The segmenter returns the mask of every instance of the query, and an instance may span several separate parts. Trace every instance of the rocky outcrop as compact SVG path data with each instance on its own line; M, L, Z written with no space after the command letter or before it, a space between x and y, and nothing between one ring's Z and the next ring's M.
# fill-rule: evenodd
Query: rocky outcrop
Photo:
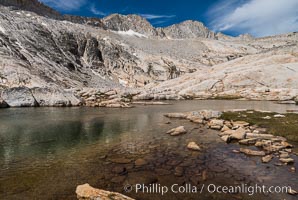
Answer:
M70 91L62 91L58 89L48 88L37 88L17 87L9 88L4 90L2 94L2 98L3 98L2 102L4 102L3 106L8 105L6 106L13 107L26 107L47 106L63 107L66 106L78 106L82 104L82 101L78 98Z
M126 196L119 193L102 190L91 187L89 184L83 184L85 185L81 185L77 186L76 191L77 196L78 200L98 200L96 199L105 200L112 200L110 199L117 200L134 200L131 198Z
M14 107L34 107L38 105L37 101L35 99L32 94L32 93L29 88L23 87L17 87L15 88L10 88L3 91L2 97L3 99L9 106Z
M46 106L62 107L71 106L77 106L82 105L83 102L72 93L74 92L68 91L59 91L57 88L56 90L52 88L33 88L32 87L31 92L38 105L43 107Z
M217 65L208 69L190 74L156 85L151 89L154 96L163 95L168 95L175 94L177 98L206 99L214 98L217 99L238 99L243 98L253 100L292 100L298 95L297 81L294 77L298 76L297 64L298 60L297 55L290 53L290 49L297 50L297 44L287 50L285 49L277 55L273 52L264 54L260 54L252 56L248 56L230 61L226 63Z

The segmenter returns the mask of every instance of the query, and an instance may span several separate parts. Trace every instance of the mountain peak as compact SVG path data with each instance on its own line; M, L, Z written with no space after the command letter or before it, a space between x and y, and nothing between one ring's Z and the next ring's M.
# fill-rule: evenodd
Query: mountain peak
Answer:
M103 18L103 22L105 26L109 29L116 31L127 31L131 30L145 35L150 37L151 36L158 36L158 33L154 27L144 18L138 15L133 14L125 15L117 14L113 14Z
M215 33L209 30L202 22L191 20L187 20L177 24L175 24L165 28L163 30L167 37L176 39L195 38L203 37L204 38L215 38Z

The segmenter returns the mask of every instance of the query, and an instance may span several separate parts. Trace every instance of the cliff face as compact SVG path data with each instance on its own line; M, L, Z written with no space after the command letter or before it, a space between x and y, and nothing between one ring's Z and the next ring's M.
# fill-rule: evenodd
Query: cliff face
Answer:
M134 15L123 16L117 14L101 19L72 16L62 16L58 13L34 0L28 1L0 1L0 107L8 106L66 106L83 104L87 97L91 101L98 98L117 98L123 93L130 98L138 93L142 93L134 98L141 99L174 99L193 98L221 94L233 94L248 97L252 87L255 99L295 99L297 85L293 76L297 76L297 42L297 34L289 34L257 39L246 36L236 38L219 34L215 35L200 22L188 21L162 29L156 29L144 18ZM280 87L287 89L277 95L263 91L279 91ZM265 80L260 85L254 77ZM85 94L86 88L97 91L87 92L92 96ZM116 95L108 90L117 90ZM263 68L269 64L272 68ZM273 58L268 60L262 59L268 57ZM270 79L266 76L270 71ZM9 7L1 5L15 6Z

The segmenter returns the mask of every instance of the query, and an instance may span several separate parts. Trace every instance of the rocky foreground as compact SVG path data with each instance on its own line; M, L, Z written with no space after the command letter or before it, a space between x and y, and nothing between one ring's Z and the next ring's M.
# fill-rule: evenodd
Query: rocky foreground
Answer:
M186 119L190 121L195 123L207 125L211 129L217 130L220 132L218 134L224 142L230 143L234 141L240 143L238 144L248 146L252 146L255 148L241 148L233 152L238 153L243 153L250 156L261 156L262 161L265 163L269 162L275 157L279 158L279 162L275 164L277 165L290 164L294 162L294 159L290 156L292 152L293 145L289 144L286 138L279 136L268 134L266 128L261 128L256 125L250 125L250 123L243 121L231 121L220 119L222 113L217 111L193 111L195 112L179 113L169 113L164 116L171 118ZM175 129L170 130L168 133L174 136L186 133L183 126ZM199 150L199 146L192 142L188 144L188 148L195 150ZM283 115L278 114L273 116L276 118L286 117ZM250 113L255 111L246 111Z
M245 121L238 121L223 119L223 116L230 113L243 114L251 114L260 112L262 111L242 110L232 110L223 112L208 110L203 110L199 111L195 111L182 113L166 113L164 116L170 119L174 119L187 120L201 126L205 126L210 129L217 131L218 137L228 144L234 144L238 143L238 150L236 147L231 153L236 155L243 154L249 157L259 157L261 162L267 166L270 171L269 163L274 163L275 166L286 167L290 169L288 173L295 174L296 170L294 163L298 154L293 151L294 146L288 142L286 138L276 135L269 134L267 129ZM92 188L87 184L78 186L76 191L78 199L94 199L98 198L107 199L113 199L108 197L112 196L115 197L114 199L131 199L118 193L110 192ZM203 152L206 147L202 145L194 138L192 140L185 144L186 149L195 153L198 152ZM177 126L179 127L173 128L166 132L170 137L181 137L182 135L190 133L193 130L188 130L183 126ZM174 171L177 178L183 174L183 168L177 166ZM134 162L136 166L144 166L148 163L142 159L138 159ZM278 119L287 117L281 114L277 114L273 113L271 117ZM205 170L201 175L200 183L206 181L207 177ZM290 195L297 195L297 188L293 188L287 192ZM122 158L117 159L117 163L125 163L130 162L128 159ZM214 169L223 172L225 171L223 166ZM166 123L171 125L171 120ZM265 120L272 120L268 118ZM268 114L268 112L262 112Z
M114 14L102 19L63 15L35 0L19 1L0 0L0 107L47 106L92 106L129 107L127 99L134 100L162 100L223 98L232 99L283 100L298 101L297 79L298 75L298 33L293 33L261 38L256 38L246 35L232 37L219 33L212 32L200 22L192 21L187 21L164 28L155 28L145 19L136 15L125 15ZM106 95L112 91L116 91L117 95Z

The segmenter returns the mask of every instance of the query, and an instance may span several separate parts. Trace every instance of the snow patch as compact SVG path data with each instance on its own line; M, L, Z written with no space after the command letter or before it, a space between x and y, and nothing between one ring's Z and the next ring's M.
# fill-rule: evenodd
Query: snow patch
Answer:
M48 26L46 23L42 22L41 24L46 27Z
M119 78L119 83L123 86L127 86L128 82Z
M127 30L129 31L117 31L116 33L123 35L132 36L143 38L148 38L146 35L136 32L132 30Z
M4 28L0 26L0 33L1 31L4 35L5 33L5 29Z

